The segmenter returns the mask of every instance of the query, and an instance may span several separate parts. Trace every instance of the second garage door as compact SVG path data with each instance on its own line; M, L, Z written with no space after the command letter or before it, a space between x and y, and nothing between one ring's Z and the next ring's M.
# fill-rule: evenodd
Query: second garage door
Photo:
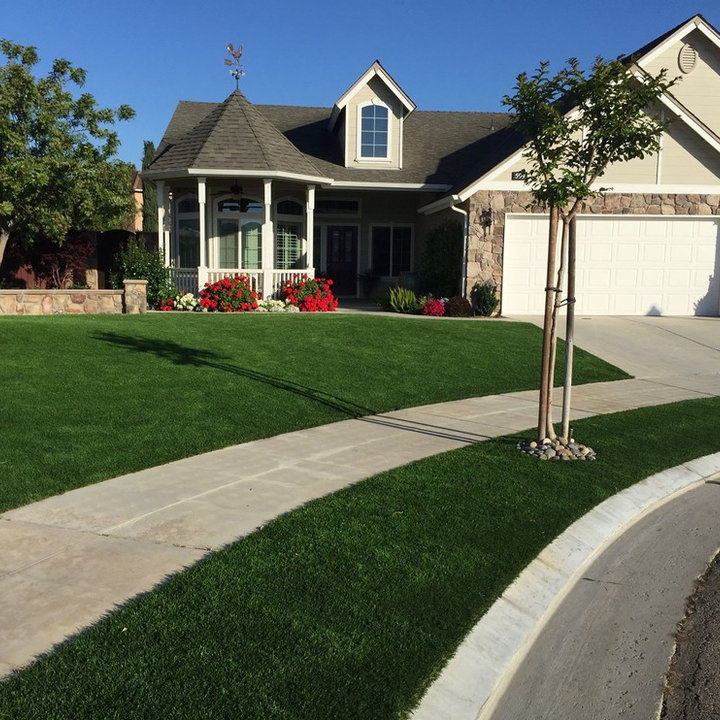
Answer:
M578 216L578 229L576 313L610 315L718 315L720 311L720 285L718 274L720 263L720 220L716 217L665 217L627 216ZM548 223L546 215L509 215L506 220L503 267L502 314L542 314L544 307Z

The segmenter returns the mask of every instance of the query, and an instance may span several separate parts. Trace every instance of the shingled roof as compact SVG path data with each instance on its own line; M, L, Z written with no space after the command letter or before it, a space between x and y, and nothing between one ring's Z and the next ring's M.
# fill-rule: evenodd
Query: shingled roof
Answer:
M184 103L179 105L163 140L157 155L149 167L149 171L183 171L189 169L207 170L252 171L284 172L309 177L324 178L309 158L301 152L257 109L237 89L220 105Z
M415 111L404 122L403 165L402 169L362 168L346 168L338 136L327 128L332 108L273 105L253 105L237 90L222 104L180 101L165 133L150 171L180 171L184 168L242 170L281 170L300 175L310 175L331 178L336 181L354 181L366 183L398 183L427 184L449 188L462 186L467 178L475 178L487 171L498 161L498 150L506 151L506 143L482 142L491 136L500 140L508 133L498 133L509 124L510 116L504 113Z

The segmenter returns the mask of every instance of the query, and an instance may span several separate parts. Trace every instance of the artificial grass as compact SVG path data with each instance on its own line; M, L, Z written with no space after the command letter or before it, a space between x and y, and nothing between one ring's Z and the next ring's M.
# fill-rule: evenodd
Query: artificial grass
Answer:
M436 402L532 388L538 385L541 332L532 325L494 321L462 321L352 315L219 315L179 313L138 316L30 317L0 318L4 424L0 439L0 512L83 485L218 448L351 417ZM627 374L586 353L576 351L576 381L580 383L625 378Z
M382 474L290 513L175 577L155 591L138 598L25 671L0 684L0 717L66 720L210 718L214 719L384 719L404 717L471 627L531 559L575 519L612 494L660 470L720 449L717 432L720 398L708 398L577 421L576 436L598 450L598 462L543 463L523 455L515 448L516 438L501 438L440 455Z

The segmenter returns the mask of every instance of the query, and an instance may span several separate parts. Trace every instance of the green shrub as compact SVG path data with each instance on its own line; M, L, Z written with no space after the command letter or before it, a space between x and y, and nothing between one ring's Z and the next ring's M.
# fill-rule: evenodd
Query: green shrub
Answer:
M463 258L463 230L462 225L456 222L448 222L435 228L428 233L418 263L418 269L421 292L431 293L436 297L450 297L457 294L461 281Z
M449 299L446 304L446 314L450 317L470 317L473 313L472 307L469 301L461 296L457 295L450 298Z
M473 301L473 305L478 315L485 316L489 316L494 313L499 303L499 299L497 295L497 286L491 282L476 283L472 290L471 296Z
M417 297L413 291L407 288L401 286L397 286L389 289L389 303L392 310L399 313L415 313L418 309L418 301Z
M173 298L177 295L177 289L172 286L169 269L165 267L160 251L150 251L141 240L132 236L116 255L114 263L115 268L110 279L111 285L116 288L121 288L124 279L144 279L148 281L147 290L147 302L150 307L159 307L162 300Z

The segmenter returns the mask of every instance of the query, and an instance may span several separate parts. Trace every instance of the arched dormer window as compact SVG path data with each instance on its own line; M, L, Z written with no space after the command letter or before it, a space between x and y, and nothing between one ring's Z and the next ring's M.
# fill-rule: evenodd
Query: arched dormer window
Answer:
M360 132L359 142L361 159L389 159L389 110L387 106L377 103L360 106Z

